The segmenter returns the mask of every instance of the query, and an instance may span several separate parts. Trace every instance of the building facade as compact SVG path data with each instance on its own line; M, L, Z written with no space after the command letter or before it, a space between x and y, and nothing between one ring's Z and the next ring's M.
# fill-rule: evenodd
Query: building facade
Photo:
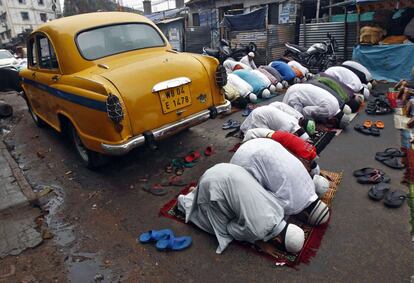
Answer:
M5 45L11 42L20 35L26 34L40 25L50 20L53 20L61 15L60 1L56 0L0 0L0 44Z

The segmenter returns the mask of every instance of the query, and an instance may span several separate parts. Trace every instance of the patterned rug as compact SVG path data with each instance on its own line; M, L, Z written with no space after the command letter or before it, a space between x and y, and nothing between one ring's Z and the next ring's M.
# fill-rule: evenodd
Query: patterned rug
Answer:
M312 257L314 257L319 247L330 220L326 224L315 227L309 226L291 216L290 220L288 221L301 227L305 233L305 245L301 252L297 254L289 254L279 250L272 244L264 242L259 242L254 245L249 243L243 243L235 241L238 245L267 258L272 261L277 265L285 265L293 267L301 263L309 263ZM323 171L320 173L325 176L330 182L330 188L322 200L330 207L332 207L332 202L340 183L342 179L342 173ZM184 223L184 215L178 211L177 204L177 195L174 199L165 204L160 211L160 215ZM197 185L193 183L181 191L180 194L187 194L189 191L189 187Z
M316 148L318 156L332 140L337 134L337 132L336 131L328 130L320 130L310 137L311 142Z

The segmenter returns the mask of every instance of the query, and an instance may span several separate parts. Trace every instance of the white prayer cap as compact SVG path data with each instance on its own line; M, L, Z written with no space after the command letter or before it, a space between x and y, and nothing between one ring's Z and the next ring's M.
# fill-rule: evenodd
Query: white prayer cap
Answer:
M364 102L365 99L363 95L361 94L355 94L355 99L361 103Z
M303 247L305 239L305 235L303 230L299 227L296 225L292 224L288 224L285 237L285 247L288 252L293 253L298 253Z
M268 89L264 89L262 93L262 97L265 98L271 97L270 96L271 94L269 90Z
M352 113L352 112L351 108L347 105L344 105L343 111L345 115L346 113L348 115Z
M316 165L316 167L312 169L311 168L310 175L314 177L315 176L320 174L320 169L319 165ZM319 196L318 192L316 191L316 187L315 189L315 190L318 196ZM316 186L316 184L314 185Z
M342 129L345 129L350 123L350 116L346 114L344 114L339 123L339 127Z
M279 82L278 82L276 86L277 90L282 90L283 88L283 84Z
M319 200L309 215L308 222L311 225L315 226L326 223L328 220L330 215L329 208L325 203L320 200Z
M370 92L367 86L365 85L364 84L363 92L364 98L367 99L368 99L369 95L370 97Z
M254 52L250 52L249 51L248 56L254 58L255 56Z
M257 97L256 94L252 93L251 94L250 92L249 97L250 102L256 102L257 101Z
M328 180L325 178L319 175L314 175L313 177L313 181L315 185L315 190L316 194L320 197L323 197L328 190L330 185Z
M282 81L283 86L287 88L289 85L287 81L285 80Z
M270 85L269 89L271 93L275 93L276 91L276 87L274 85Z
M369 82L368 81L367 86L370 91L372 89L372 85L371 82Z
M303 141L308 141L310 137L309 137L308 133L304 132L306 133L303 133L300 137L300 139L305 140Z

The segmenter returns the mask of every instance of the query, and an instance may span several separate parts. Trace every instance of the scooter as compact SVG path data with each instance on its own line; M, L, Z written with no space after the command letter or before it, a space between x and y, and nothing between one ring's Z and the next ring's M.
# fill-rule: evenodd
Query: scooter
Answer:
M335 38L329 33L327 33L328 40L321 43L314 44L307 49L303 47L293 44L285 43L286 50L284 56L289 57L293 59L308 68L312 72L320 72L324 71L328 68L337 64L337 60L335 52L338 50L338 44Z
M257 50L257 47L255 43L251 42L246 46L241 44L238 48L237 44L235 48L231 48L231 46L230 42L224 39L223 39L221 40L220 41L220 45L218 49L212 49L207 47L203 47L203 55L206 55L211 56L216 58L221 62L219 63L223 63L226 59L231 58L239 62L241 58L250 52L254 52L254 54Z

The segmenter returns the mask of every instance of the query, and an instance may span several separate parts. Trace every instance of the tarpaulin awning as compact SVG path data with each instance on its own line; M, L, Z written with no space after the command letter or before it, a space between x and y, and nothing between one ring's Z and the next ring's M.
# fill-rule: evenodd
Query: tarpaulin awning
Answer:
M414 66L414 48L414 44L396 44L392 45L387 45L365 46L359 45L353 48L353 60L357 61L366 67L371 73L374 79L379 80L386 80L392 82L396 82L402 79L413 81L412 69Z
M381 0L356 0L357 7L359 12L371 11L378 10L389 10L405 8L414 7L414 0L385 0L387 1Z
M245 14L239 15L225 15L221 25L228 28L233 31L251 30L258 29L265 29L265 20L268 8L264 7Z

